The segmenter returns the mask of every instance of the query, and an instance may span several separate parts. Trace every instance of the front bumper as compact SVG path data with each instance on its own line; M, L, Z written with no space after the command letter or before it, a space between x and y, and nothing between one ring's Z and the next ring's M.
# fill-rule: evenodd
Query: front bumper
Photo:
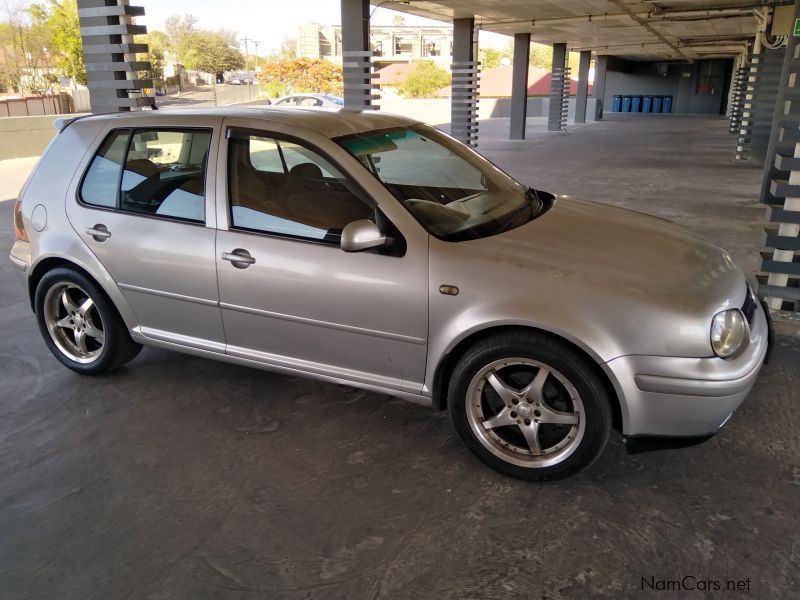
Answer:
M748 394L755 382L767 354L770 341L770 322L763 308L759 306L755 312L750 330L750 342L740 355L731 359L666 357L634 355L619 357L604 364L615 383L615 387L620 398L624 435L689 436L703 436L715 433L724 425Z

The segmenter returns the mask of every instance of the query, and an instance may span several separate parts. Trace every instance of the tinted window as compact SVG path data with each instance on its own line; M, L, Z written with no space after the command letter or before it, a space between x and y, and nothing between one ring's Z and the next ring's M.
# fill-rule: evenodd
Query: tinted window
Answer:
M86 203L135 213L204 222L205 196L204 190L206 161L211 135L208 130L136 130L132 132L125 130L111 133L102 145L89 168L81 189L81 198Z
M229 174L231 221L233 227L294 237L338 243L342 229L350 222L360 219L373 219L374 211L358 198L346 177L318 153L302 145L265 136L236 134L229 140Z
M119 185L121 168L123 163L129 135L128 129L111 133L104 141L92 161L83 181L80 194L84 203L111 208L116 207Z
M305 97L299 100L299 106L322 106L322 101L316 98L312 97Z
M336 140L366 167L409 211L430 233L449 241L460 241L496 235L535 219L552 205L544 196L521 185L474 151L431 127L415 125L361 133L343 137Z

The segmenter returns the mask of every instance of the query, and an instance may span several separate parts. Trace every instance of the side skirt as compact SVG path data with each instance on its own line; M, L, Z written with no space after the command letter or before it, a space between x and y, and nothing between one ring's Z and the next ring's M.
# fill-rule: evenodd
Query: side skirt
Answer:
M134 340L139 343L205 358L253 368L266 371L300 376L325 382L343 385L395 397L428 407L432 407L432 398L427 396L384 387L378 385L354 381L295 368L229 355L221 352L192 347L160 339L155 339L148 337L137 331L132 331L131 335Z

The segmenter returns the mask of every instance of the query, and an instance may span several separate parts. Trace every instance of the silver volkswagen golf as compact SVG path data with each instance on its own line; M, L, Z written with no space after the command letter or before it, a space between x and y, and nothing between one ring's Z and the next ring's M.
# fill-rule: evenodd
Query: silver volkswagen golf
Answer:
M769 318L726 251L666 221L630 211L554 195L522 185L468 147L427 125L385 113L268 108L126 113L57 121L58 133L25 185L15 208L12 260L28 293L45 343L63 365L84 375L104 373L128 363L145 344L244 365L352 385L449 410L458 433L473 454L502 473L533 480L567 477L590 464L602 451L614 426L627 436L708 436L722 427L752 388L768 350Z

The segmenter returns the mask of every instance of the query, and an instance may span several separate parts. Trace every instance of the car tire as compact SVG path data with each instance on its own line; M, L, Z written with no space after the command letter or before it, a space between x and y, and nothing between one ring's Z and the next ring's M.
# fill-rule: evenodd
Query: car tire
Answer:
M38 283L34 299L34 305L38 326L46 344L54 356L68 368L85 375L97 375L119 368L134 358L141 349L141 345L133 341L124 322L106 294L91 278L76 269L60 267L47 272Z
M545 333L532 331L509 331L487 337L474 345L461 357L454 369L448 388L448 407L457 432L469 449L486 464L502 473L525 480L546 481L568 477L587 467L601 454L607 443L612 425L612 413L608 395L595 365L586 357L563 340Z

